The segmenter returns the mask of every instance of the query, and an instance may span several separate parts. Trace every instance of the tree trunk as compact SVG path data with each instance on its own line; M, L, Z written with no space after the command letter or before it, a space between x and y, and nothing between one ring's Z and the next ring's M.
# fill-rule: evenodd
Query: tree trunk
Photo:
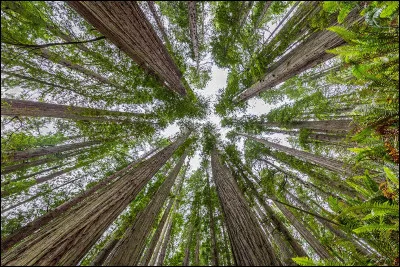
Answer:
M51 211L37 218L33 221L22 227L12 234L1 241L1 250L3 251L8 249L26 237L33 233L41 227L49 222L54 219L60 216L75 205L81 202L88 197L100 189L104 187L118 177L120 177L126 173L148 156L158 149L153 149L138 160L130 164L126 167L118 171L105 179L102 180L92 187L86 191L64 203L58 207Z
M240 266L259 265L277 265L278 261L272 249L272 247L257 221L234 179L226 166L222 165L218 153L214 150L212 153L212 166L213 176L224 215L232 245L233 253L235 259L235 263Z
M11 99L1 98L1 116L16 116L39 117L47 117L62 118L78 120L100 121L123 122L131 123L131 120L124 119L124 117L129 118L133 117L142 118L151 118L151 114L136 113L115 111L104 110L91 108L87 108L55 104L45 103L32 101ZM111 118L105 117L110 116Z
M272 1L265 1L263 9L261 13L256 22L254 27L257 29L260 26L261 22L265 16L265 15L272 3Z
M199 255L200 245L200 229L197 229L196 236L196 243L194 259L194 266L199 266L200 259L199 257L200 253Z
M309 129L316 132L346 134L351 130L351 126L352 120L328 120L324 121L293 121L285 124L278 122L266 122L262 123L263 126L272 127L281 127L299 129Z
M68 1L68 4L108 39L135 61L141 67L160 78L163 83L170 89L182 95L186 95L186 90L184 85L181 80L182 74L157 35L152 26L139 6L136 2L84 2Z
M90 266L102 266L104 262L110 253L114 248L118 242L119 240L115 238L111 238L99 253L95 258L90 264Z
M173 217L171 217L167 226L165 235L164 236L164 240L163 238L162 243L159 255L158 254L158 259L157 257L153 257L149 265L150 266L163 266L164 258L165 260L166 253L170 238L173 225ZM175 210L178 210L179 204L179 202L178 201ZM153 263L157 262L156 263L156 264Z
M230 251L232 251L231 247L231 243L228 240L226 231L226 227L224 223L222 223L222 228L221 226L222 231L224 246L224 250L227 262L227 265L230 266L237 265L233 263L232 264L231 254L230 256Z
M1 182L1 187L5 186L13 182L15 182L27 179L31 177L39 175L43 173L48 172L52 170L57 169L66 165L67 163L66 164L62 164L58 165L42 170L38 172L33 173L25 176L21 176L15 179L6 181L2 183Z
M238 101L245 101L277 85L298 74L332 58L336 55L329 53L325 51L342 45L346 42L338 35L332 31L324 30L322 31L318 31L312 34L304 41L277 62L274 67L269 69L267 74L263 78L241 93L238 97ZM346 20L347 26L357 20L359 10L353 10Z
M153 236L150 244L148 249L147 250L145 255L142 260L142 264L140 265L148 266L152 256L154 253L157 244L162 243L160 242L159 241L160 237L163 230L168 217L170 215L170 211L172 207L175 202L173 199L170 199L167 207L164 212L162 217L157 227L157 229ZM182 178L178 187L174 195L178 195L182 187L184 179Z
M101 143L101 141L89 141L85 142L68 144L56 146L52 146L33 149L21 151L6 151L2 155L2 162L5 161L13 162L14 161L21 161L37 157L55 154L63 152L77 149L90 146Z
M305 160L312 163L326 168L332 171L345 175L353 175L358 172L353 171L350 169L345 167L343 162L333 159L329 159L319 156L306 152L291 148L278 144L270 142L266 140L257 138L246 134L238 134L241 135L266 145L271 148L276 149L285 153L296 157L302 160Z
M209 224L210 229L211 241L211 260L212 266L219 266L218 243L217 245L216 238L215 226L214 215L214 209L212 203L211 193L210 182L208 172L207 174L207 189L209 196L207 202L208 206L208 210L210 221L210 226Z
M325 248L306 228L295 216L295 215L286 208L286 206L278 202L274 201L275 204L281 211L290 222L303 237L307 242L315 251L318 254L321 259L328 259L332 258L331 256Z
M254 185L249 179L247 175L242 171L240 176L244 179L246 185L251 191L253 195L258 201L266 212L273 225L274 225L276 230L282 234L284 238L289 244L293 250L295 254L299 257L306 257L307 254L295 238L291 235L289 231L280 219L276 215L272 208L267 204L265 199L260 195Z
M135 219L133 224L125 233L106 260L105 265L119 265L132 266L138 265L141 256L146 244L146 239L163 205L169 194L179 172L187 155L187 149L175 167L158 190L156 194L148 205Z
M25 200L11 206L5 209L1 209L1 212L2 214L10 210L18 207L35 199L39 197L44 195L44 193L42 192L39 193ZM79 179L74 179L72 180L67 182L53 188L50 190L55 190L73 182Z
M189 26L190 34L190 35L192 43L192 49L195 61L198 69L199 61L199 54L198 41L197 22L196 6L196 2L194 1L188 1Z
M161 33L165 42L168 48L168 46L170 47L171 45L167 34L160 18L155 7L155 5L154 1L146 1L153 16L156 22L157 26Z
M66 211L64 210L71 207L67 204L63 204L64 211L62 215L45 226L42 224L36 225L36 229L41 228L40 230L33 234L15 247L2 255L2 265L76 265L95 243L109 226L135 197L145 185L153 176L165 163L187 138L189 134L185 134L179 138L173 143L145 161L140 163L135 169L129 171L122 177L103 190L99 190L83 202L77 201L80 205ZM17 242L12 243L8 243L9 247ZM50 215L49 222L54 217ZM57 211L62 208L58 207ZM53 215L58 214L53 212Z

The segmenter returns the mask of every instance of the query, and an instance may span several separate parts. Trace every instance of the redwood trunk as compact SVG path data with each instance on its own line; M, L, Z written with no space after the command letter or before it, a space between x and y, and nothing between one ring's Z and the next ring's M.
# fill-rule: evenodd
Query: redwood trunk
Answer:
M261 124L268 127L281 127L299 129L309 129L316 132L332 133L343 134L347 134L351 129L351 124L352 120L328 120L324 121L295 121L285 124L278 122L266 122Z
M280 265L273 251L272 247L251 210L234 179L226 166L221 163L218 153L214 150L212 153L212 166L213 176L224 215L231 241L234 258L237 265L241 266L258 265L256 266Z
M177 92L182 95L186 95L186 90L181 80L182 74L157 35L152 26L139 6L136 2L115 1L111 2L75 1L68 1L68 4L108 39L124 52L143 68L160 78L163 83L170 89Z
M211 245L211 258L212 266L219 266L218 243L217 245L216 239L215 224L214 215L214 211L212 203L211 192L209 177L208 172L207 175L207 188L209 196L208 199L208 211L210 219L210 225Z
M47 117L62 118L78 120L106 121L125 122L133 122L130 120L124 120L124 117L128 118L132 117L145 118L149 118L150 114L135 113L115 111L104 110L91 108L87 108L55 104L45 103L32 101L11 99L1 98L1 116L16 116L39 117ZM111 118L105 117L110 116Z
M134 266L138 264L146 244L146 239L162 207L168 196L187 155L186 151L181 157L178 163L166 179L148 205L135 219L133 225L129 228L110 254L105 263L107 265L117 265Z
M114 248L118 242L120 240L113 238L111 238L104 247L95 258L91 263L90 266L102 266L106 259L110 253Z
M160 252L158 256L158 258L154 257L151 262L150 265L153 266L154 264L154 262L156 262L155 266L163 266L164 258L165 260L166 253L170 238L173 225L173 218L172 216L167 226L166 232L164 238L162 242L163 242L161 246ZM175 210L178 210L179 202L178 202L176 206Z
M83 202L78 201L79 205L74 208L64 212L61 216L46 225L37 225L36 227L41 229L19 244L13 249L2 255L2 265L76 265L95 243L109 226L136 196L145 185L165 163L187 138L187 134L145 161L140 163L136 168L129 172L109 186L98 191ZM63 205L64 209L70 208L68 204Z
M192 43L192 49L194 57L194 59L198 67L199 61L199 57L198 38L197 25L196 6L196 2L194 1L188 1L189 26L190 34L190 35Z

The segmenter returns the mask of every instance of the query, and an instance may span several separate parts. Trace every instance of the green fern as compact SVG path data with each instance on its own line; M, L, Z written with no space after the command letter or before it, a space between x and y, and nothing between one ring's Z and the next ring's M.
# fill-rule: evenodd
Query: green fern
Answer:
M355 264L353 263L348 263L350 262L344 263L333 260L323 260L319 261L313 260L307 257L296 257L291 259L296 263L301 266L351 266Z
M381 232L392 231L399 231L399 227L398 223L393 225L394 224L380 224L374 223L376 224L371 224L365 225L361 227L352 230L358 234L363 233L367 233L377 231Z

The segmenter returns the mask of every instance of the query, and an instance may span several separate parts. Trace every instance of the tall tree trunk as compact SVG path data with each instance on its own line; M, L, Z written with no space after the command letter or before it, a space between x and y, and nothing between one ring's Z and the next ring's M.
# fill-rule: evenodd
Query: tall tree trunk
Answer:
M15 161L20 161L42 156L50 155L81 148L90 146L101 143L101 141L88 141L86 142L69 144L54 146L45 147L27 150L21 151L6 151L2 155L2 162L6 160L10 162Z
M66 164L62 164L51 167L25 176L21 176L15 179L6 181L2 183L1 184L2 187L7 185L13 182L15 182L27 179L31 177L39 175L43 173L48 172L52 170L57 169L64 166L68 164L69 163L64 163Z
M338 35L332 31L324 30L322 31L318 31L312 34L304 41L277 62L274 66L274 68L270 68L267 73L263 78L241 93L238 97L238 101L245 101L255 96L264 91L265 91L294 76L334 57L335 55L331 53L325 51L342 45L346 42ZM359 18L358 14L359 11L354 9L346 19L345 25L351 24Z
M102 266L104 262L110 253L114 248L118 242L119 240L115 238L112 237L106 244L103 248L90 264L90 266Z
M18 207L35 199L39 197L44 195L45 193L43 192L41 192L31 197L26 199L26 200L19 202L18 203L11 206L5 209L1 209L1 212L2 214L10 210ZM51 189L52 191L62 187L75 181L79 179L74 179L72 180L55 187Z
M17 164L9 166L4 167L1 172L2 176L3 175L21 170L31 167L38 166L43 164L52 162L54 161L71 157L78 155L86 151L86 148L84 151L80 150L78 151L74 151L69 153L65 153L61 155L57 155L57 157L53 156L40 159L28 162L24 162Z
M163 37L165 44L166 42L167 47L171 47L171 44L167 35L165 29L161 20L156 10L154 1L146 1L153 16L156 22L157 26L161 33Z
M316 132L332 133L341 134L347 134L351 130L351 126L352 120L326 120L324 121L293 121L289 123L285 124L278 122L266 122L262 123L263 126L272 127L281 127L299 129L309 129Z
M155 250L157 244L162 243L160 242L159 241L160 237L169 216L170 216L170 212L173 205L174 205L175 201L174 199L170 199L167 207L164 211L163 215L157 227L157 229L153 236L148 249L147 250L142 260L142 264L140 264L146 266L148 265ZM182 178L175 192L175 195L179 195L181 189L183 185L184 178L182 175Z
M296 217L295 215L286 208L286 206L278 202L274 201L275 204L281 211L288 220L296 229L302 236L307 242L315 251L318 254L321 259L328 259L332 258L331 256L325 248L318 239L315 238L306 228Z
M188 238L187 239L185 248L184 257L182 264L182 266L189 266L190 254L190 248L193 236L194 224L194 222L192 221L190 221L190 226L188 234Z
M170 89L182 95L186 95L186 90L182 80L182 74L157 35L152 26L139 6L136 2L83 2L69 1L68 4L108 39L124 52L143 68L160 78L163 83Z
M273 148L298 158L326 168L330 170L341 174L348 175L353 175L357 172L345 167L343 162L333 159L329 159L319 156L306 152L291 148L278 144L270 142L266 140L257 138L246 134L238 133L241 135L266 145L271 148Z
M208 206L208 210L210 221L210 226L209 224L210 229L211 241L211 260L212 266L219 266L218 243L217 245L216 238L215 225L214 214L214 210L211 195L211 189L210 184L209 175L207 172L207 189L209 197L208 198L207 202Z
M133 117L142 118L151 118L151 114L136 113L105 110L64 105L45 103L25 100L21 100L2 98L1 101L1 116L16 116L39 117L47 117L62 118L78 120L124 122L131 123L131 120L124 119L124 117L129 118ZM108 118L104 116L110 116L113 118Z
M232 264L231 254L230 256L230 251L232 251L231 246L232 248L231 243L228 239L227 234L227 230L224 228L226 228L225 223L222 223L221 231L223 236L224 248L224 250L227 262L227 265L230 266L237 265L233 263Z
M197 229L196 234L196 243L194 259L194 266L199 266L200 258L199 259L200 253L200 229Z
M190 35L192 43L192 49L195 61L198 69L199 63L199 52L198 41L197 22L196 1L188 1L188 5L189 25Z
M278 265L279 262L274 254L272 247L257 221L228 168L222 164L217 151L213 150L211 157L213 176L224 215L232 245L233 253L235 259L235 263L240 266L257 265Z
M141 256L146 244L146 239L162 207L168 196L187 155L188 150L186 150L175 167L158 190L156 194L148 205L135 219L133 224L125 233L106 260L105 265L124 265L128 266L133 265L138 265Z
M126 167L120 170L106 178L100 181L94 186L88 190L73 198L51 211L37 218L33 221L22 227L1 241L1 252L8 249L46 224L52 220L60 216L74 206L93 194L100 189L104 187L110 183L115 179L125 174L138 164L144 159L159 148L156 148L147 153L138 160L130 164Z
M258 204L255 204L254 207L259 215L260 219L260 220L266 231L273 239L280 252L281 256L281 260L284 265L287 266L292 266L294 263L292 259L292 258L297 256L291 248L287 243L284 238L280 232L275 230L275 229L269 222L269 217L263 212L262 211Z
M158 257L153 257L149 265L150 266L163 266L164 261L166 254L166 253L170 238L173 225L173 221L174 217L172 215L166 227L166 232L162 241L162 243ZM179 208L179 202L178 200L176 206L174 210L177 211Z
M250 189L253 196L255 197L266 212L273 225L274 225L276 230L282 234L284 238L289 244L293 250L296 255L300 257L306 257L307 254L295 238L291 235L289 231L280 219L276 215L272 208L268 205L266 201L259 193L252 182L250 181L248 177L243 171L239 170L241 174L240 176L244 179L246 186ZM239 168L241 166L236 166Z
M187 139L188 133L179 138L173 143L145 161L140 163L138 166L110 185L100 190L93 194L83 202L78 201L79 205L66 211L56 219L46 225L36 225L36 229L41 228L41 229L10 250L2 254L2 265L76 265L109 226L135 197L156 172L160 169L176 150ZM64 208L69 206L63 204Z
M261 22L265 16L265 15L272 3L272 1L265 1L263 8L263 10L262 10L260 15L257 20L254 27L257 29L260 26Z

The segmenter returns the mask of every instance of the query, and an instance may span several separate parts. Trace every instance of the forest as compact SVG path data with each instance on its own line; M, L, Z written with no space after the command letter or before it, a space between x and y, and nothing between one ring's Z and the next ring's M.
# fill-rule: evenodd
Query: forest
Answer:
M344 266L399 266L399 1L1 1L1 266Z

